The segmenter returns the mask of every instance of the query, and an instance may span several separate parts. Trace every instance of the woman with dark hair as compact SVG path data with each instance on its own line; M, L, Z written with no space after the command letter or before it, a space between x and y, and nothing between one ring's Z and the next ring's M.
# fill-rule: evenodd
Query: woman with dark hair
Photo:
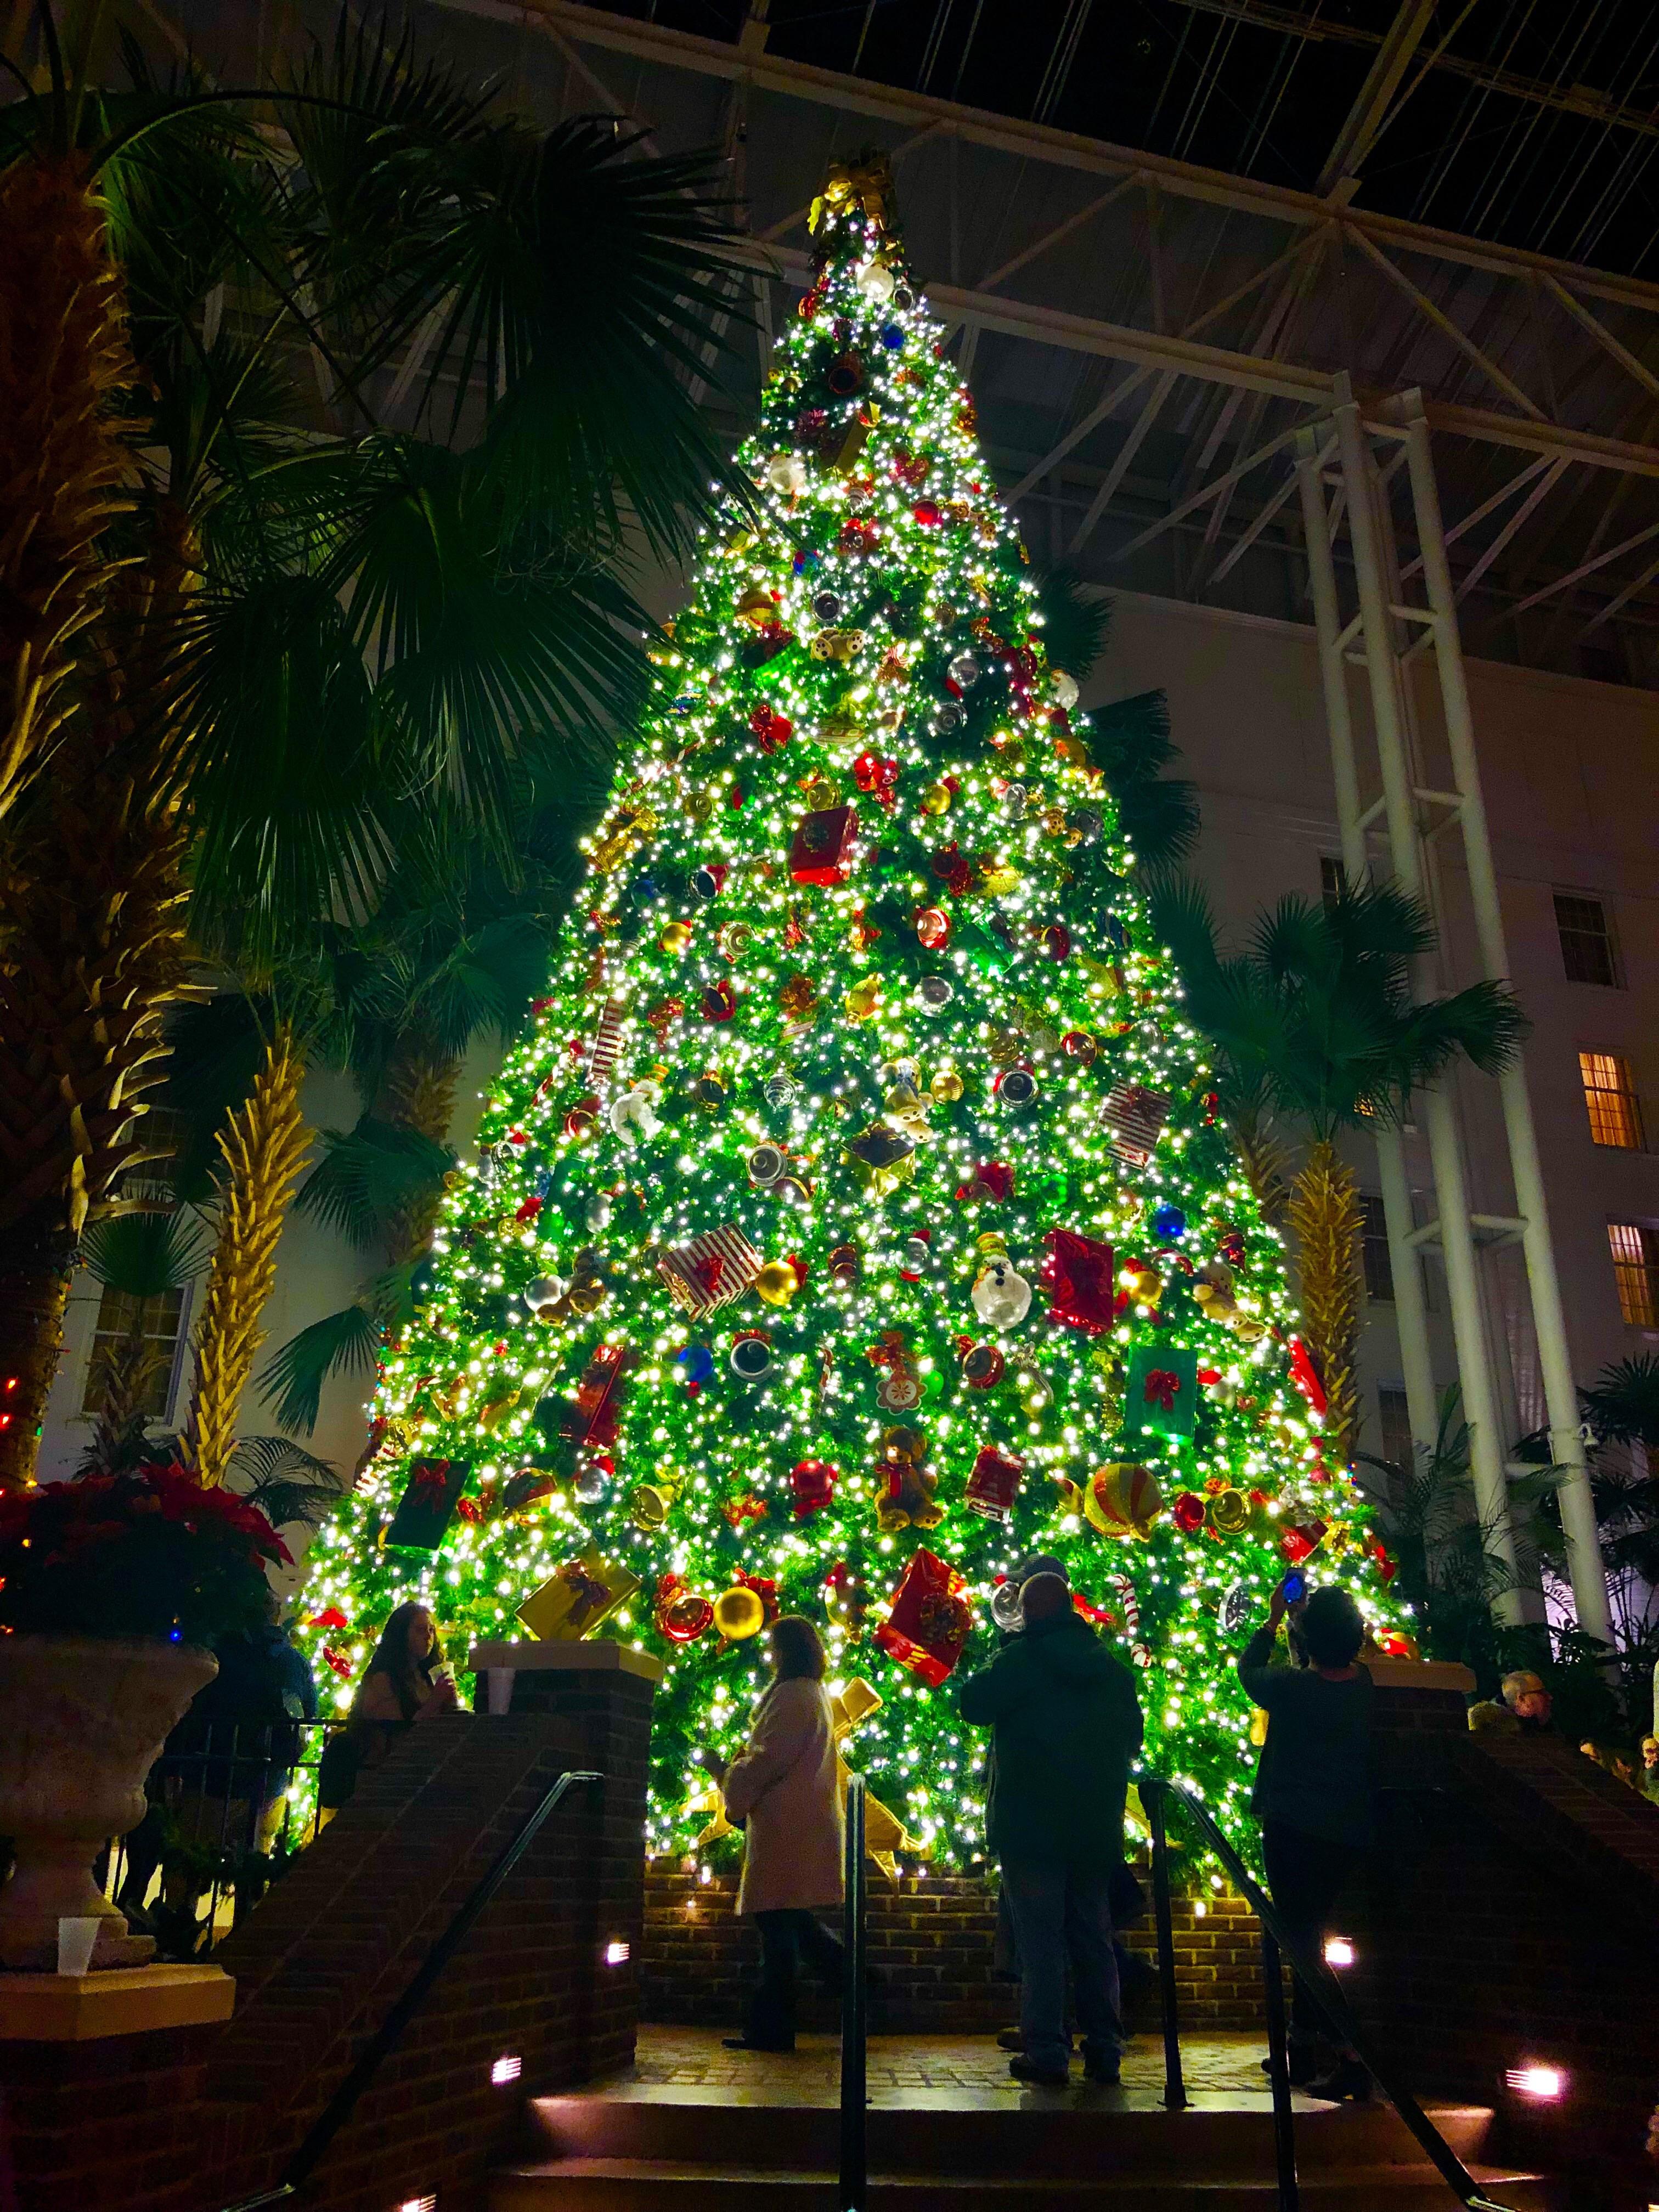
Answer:
M1267 1715L1267 1731L1251 1802L1261 1828L1268 1889L1289 1933L1304 1950L1322 1956L1328 1918L1343 1884L1360 1861L1371 1840L1370 1752L1374 1686L1368 1670L1356 1663L1364 1639L1364 1624L1352 1597L1335 1586L1291 1597L1287 1579L1274 1591L1267 1621L1252 1638L1237 1662L1240 1680L1249 1698ZM1289 2060L1291 2081L1317 2097L1363 2101L1370 2095L1370 2076L1356 2052L1333 2032L1316 1995L1298 1972L1294 1979ZM1270 1664L1279 1629L1288 1615L1297 1665ZM1329 2036L1334 2063L1320 2075L1320 2043Z
M444 1662L435 1620L427 1606L411 1600L396 1607L389 1617L371 1656L344 1732L331 1738L325 1752L319 1775L319 1801L325 1811L335 1811L350 1800L359 1771L382 1763L394 1738L418 1721L458 1709L459 1700L453 1676Z
M724 1784L727 1816L745 1829L745 1858L736 1910L757 1922L762 1946L761 1978L741 2036L726 2039L729 2048L789 2051L795 2047L795 1984L801 1954L832 1993L840 1994L843 1968L842 1947L815 1916L817 1910L840 1905L843 1896L843 1819L831 1709L823 1682L828 1663L817 1631L804 1616L782 1616L769 1632L773 1679L753 1713L748 1746L727 1768L713 1758L704 1763Z

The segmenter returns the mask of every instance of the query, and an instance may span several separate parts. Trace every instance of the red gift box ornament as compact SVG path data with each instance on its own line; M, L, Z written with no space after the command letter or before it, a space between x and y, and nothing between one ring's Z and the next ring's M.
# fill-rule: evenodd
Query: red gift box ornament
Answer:
M1007 1522L1024 1473L1024 1462L989 1445L981 1448L966 1486L963 1502L970 1510L995 1522Z
M665 1249L657 1259L657 1271L678 1307L695 1320L734 1302L757 1279L763 1263L759 1254L738 1228L727 1225Z
M846 880L851 870L855 852L857 811L854 807L817 809L803 817L794 833L789 863L792 878L796 881L826 887Z
M1292 1383L1313 1413L1322 1417L1327 1411L1327 1396L1322 1384L1303 1340L1295 1336L1289 1341L1289 1370Z
M1292 1525L1285 1529L1280 1539L1279 1549L1287 1564L1293 1567L1302 1565L1316 1551L1328 1532L1328 1524L1322 1520L1316 1519L1305 1523Z
M1115 1256L1112 1246L1073 1232L1052 1229L1045 1237L1045 1255L1039 1275L1050 1294L1049 1319L1097 1334L1111 1326L1116 1292Z
M1112 1133L1111 1151L1125 1164L1139 1168L1149 1164L1170 1109L1169 1096L1135 1084L1117 1084L1109 1092L1103 1109L1103 1122Z
M907 1565L891 1603L888 1619L877 1627L874 1640L885 1655L913 1671L931 1687L938 1687L947 1679L957 1664L972 1625L972 1615L963 1593L966 1586L962 1577L945 1562L925 1548L917 1550Z

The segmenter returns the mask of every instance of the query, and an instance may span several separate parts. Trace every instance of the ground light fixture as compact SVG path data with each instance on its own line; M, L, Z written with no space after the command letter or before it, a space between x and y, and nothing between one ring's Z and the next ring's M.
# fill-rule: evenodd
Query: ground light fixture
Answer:
M491 2067L490 2079L493 2086L505 2086L519 2080L522 2073L522 2057L517 2054L504 2054L495 2059Z
M1355 1963L1356 1953L1352 1940L1346 1936L1334 1935L1327 1938L1323 1947L1323 1959L1328 1966L1340 1970L1350 1967Z
M1567 2077L1561 2069L1546 2064L1529 2063L1506 2069L1505 2080L1508 2087L1517 2094L1539 2102L1559 2100L1565 2094Z
M604 1955L606 1965L615 1966L628 1963L631 1954L631 1948L628 1942L621 1940L613 1940L606 1945Z

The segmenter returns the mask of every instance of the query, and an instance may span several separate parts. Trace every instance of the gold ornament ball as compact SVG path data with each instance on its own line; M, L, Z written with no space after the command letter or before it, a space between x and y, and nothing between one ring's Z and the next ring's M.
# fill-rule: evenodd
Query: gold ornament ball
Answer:
M954 1103L962 1097L964 1087L961 1076L955 1069L947 1067L938 1070L932 1078L930 1086L932 1095L935 1100L942 1103Z
M682 921L667 924L662 933L659 940L660 950L672 956L680 956L690 946L694 933L691 925Z
M718 801L714 793L705 787L692 793L687 799L685 810L688 816L694 823L705 823L713 818L717 810Z
M781 1308L787 1305L798 1292L799 1282L793 1267L786 1261L774 1261L764 1264L757 1277L755 1287L762 1300L769 1305Z
M952 802L952 795L947 786L941 782L930 787L922 793L921 805L924 811L932 816L942 816L949 811Z
M764 1626L764 1607L761 1598L747 1586L737 1585L722 1593L714 1604L714 1625L720 1636L731 1642L744 1640L758 1633Z
M875 980L870 979L857 984L845 994L844 1009L848 1018L860 1021L870 1018L877 1010L880 999L880 987Z

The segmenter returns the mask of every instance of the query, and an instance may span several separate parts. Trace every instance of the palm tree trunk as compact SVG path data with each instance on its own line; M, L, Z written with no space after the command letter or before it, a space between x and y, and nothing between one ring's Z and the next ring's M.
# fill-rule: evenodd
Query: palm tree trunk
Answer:
M129 461L113 404L135 384L120 281L107 253L103 210L88 186L82 158L21 160L0 175L0 821L9 813L69 711L64 687L80 634L95 616L106 570L97 542L111 518L131 504L120 489Z
M412 1128L438 1145L448 1143L461 1067L460 1060L412 1039L403 1039L393 1055L381 1087L381 1109L386 1119ZM440 1194L435 1192L403 1209L389 1226L389 1257L393 1268L417 1261L429 1243L437 1214Z
M277 1247L312 1140L299 1103L306 1063L289 1027L279 1025L249 1097L218 1137L223 1159L218 1232L193 1343L197 1376L184 1439L185 1456L205 1487L222 1483L234 1443L240 1401L264 1333L259 1324L275 1284Z
M73 1263L69 1249L55 1255L35 1244L17 1249L0 1267L0 1491L27 1487L33 1481L40 1431L61 1353L64 1321Z
M14 1254L46 1253L51 1262L1 1303L10 1371L34 1376L39 1404L22 1443L10 1431L0 1462L25 1481L33 1469L34 1430L60 1354L64 1294L46 1294L58 1266L68 1272L86 1222L118 1205L119 1177L143 1159L144 1092L161 1080L167 1051L159 1028L167 1006L189 994L182 869L186 838L175 799L174 733L167 708L177 611L193 574L193 544L180 517L163 521L149 562L121 571L77 684L78 708L46 778L10 819L0 872L0 1242Z
M1346 1468L1352 1455L1359 1412L1353 1370L1358 1336L1361 1288L1360 1244L1363 1216L1352 1170L1328 1141L1315 1142L1292 1183L1286 1218L1297 1245L1302 1314L1307 1346L1327 1395L1326 1433L1331 1438L1338 1464Z

